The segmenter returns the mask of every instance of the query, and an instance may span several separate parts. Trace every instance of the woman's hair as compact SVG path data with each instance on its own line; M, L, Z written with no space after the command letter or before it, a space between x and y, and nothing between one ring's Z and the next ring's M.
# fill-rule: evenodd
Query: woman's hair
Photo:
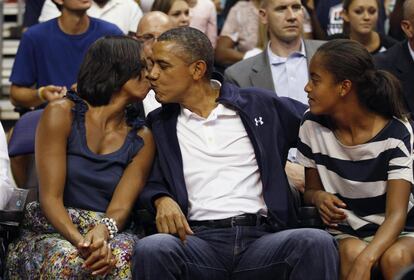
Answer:
M160 11L165 13L166 15L170 11L173 4L173 3L178 0L155 0L153 3L152 8L151 6L151 11Z
M336 39L323 44L317 51L315 55L318 55L321 60L323 67L333 75L336 82L341 82L345 80L350 80L355 88L360 103L369 110L376 113L389 118L394 116L401 119L409 117L402 96L402 90L400 82L390 73L375 68L372 56L361 44L353 40L341 39Z
M342 4L343 10L348 11L349 11L349 8L352 3L355 0L343 0ZM376 0L378 10L380 7L380 5L379 0Z
M88 102L92 106L100 106L108 104L113 94L120 91L123 85L131 78L141 78L140 74L145 65L145 63L141 57L141 44L137 41L131 38L124 36L107 36L98 40L90 46L82 63L80 69L78 76L77 87L79 96Z

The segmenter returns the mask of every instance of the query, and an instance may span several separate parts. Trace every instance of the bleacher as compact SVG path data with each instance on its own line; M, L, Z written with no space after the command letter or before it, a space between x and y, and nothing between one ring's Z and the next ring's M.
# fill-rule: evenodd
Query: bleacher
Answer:
M13 63L19 42L19 31L22 24L22 17L24 10L24 0L0 0L0 28L2 31L2 36L0 36L1 55L0 60L1 73L0 88L1 89L0 96L0 120L3 122L13 122L18 119L19 115L14 111L14 107L9 100L10 88L9 76L10 76Z

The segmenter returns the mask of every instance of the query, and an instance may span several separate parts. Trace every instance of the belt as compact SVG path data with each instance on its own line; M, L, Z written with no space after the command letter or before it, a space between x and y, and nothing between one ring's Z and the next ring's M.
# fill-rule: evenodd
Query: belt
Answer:
M263 216L255 214L242 214L244 215L240 215L224 219L216 220L191 221L189 221L190 226L205 226L215 228L223 228L239 226L255 226L263 224L267 222L267 218Z

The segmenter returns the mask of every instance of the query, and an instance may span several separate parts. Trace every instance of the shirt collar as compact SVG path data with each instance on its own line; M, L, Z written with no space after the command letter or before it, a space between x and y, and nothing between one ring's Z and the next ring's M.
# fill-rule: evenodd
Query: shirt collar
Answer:
M411 47L409 43L410 42L407 42L409 51L414 62L414 51Z
M288 60L286 59L297 57L305 57L306 59L306 54L303 40L301 40L301 44L300 51L296 51L291 53L288 57L281 57L273 53L270 47L270 40L267 46L267 52L269 60L270 65L276 65L285 63Z

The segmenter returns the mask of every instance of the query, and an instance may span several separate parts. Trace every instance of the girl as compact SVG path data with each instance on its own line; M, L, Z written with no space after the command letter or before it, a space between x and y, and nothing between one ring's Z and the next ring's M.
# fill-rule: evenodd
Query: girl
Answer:
M341 260L341 279L370 279L371 268L378 265L386 279L392 279L400 269L412 263L414 259L414 217L412 208L414 200L410 190L413 179L412 161L413 133L404 108L399 83L392 75L386 72L375 70L372 57L362 45L355 41L338 39L322 45L311 60L310 69L310 80L305 88L309 99L310 112L306 113L300 130L298 159L306 168L305 174L306 188L304 196L305 202L316 206L325 224L338 241Z

